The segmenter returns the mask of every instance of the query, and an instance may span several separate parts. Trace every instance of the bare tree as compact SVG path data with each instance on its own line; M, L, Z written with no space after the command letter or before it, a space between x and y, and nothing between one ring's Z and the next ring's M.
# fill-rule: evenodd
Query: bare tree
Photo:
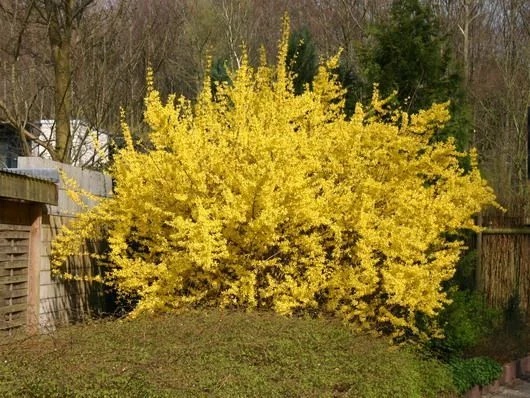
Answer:
M49 142L41 140L38 133L29 130L29 122L36 114L44 108L50 93L50 77L41 66L47 59L42 50L45 45L41 39L43 31L42 27L33 25L32 12L34 3L17 0L13 2L0 2L0 27L1 31L0 48L2 55L2 95L0 99L0 121L9 123L18 131L23 153L29 155L31 150L28 141L36 142L52 151L53 147Z
M87 8L96 0L40 0L33 3L36 11L41 18L41 22L46 24L48 28L48 37L54 70L54 81L55 131L55 158L68 164L71 160L71 153L72 135L70 129L70 124L72 108L72 41L80 21Z
M4 69L11 69L11 81L10 88L12 99L9 104L6 100L6 94L0 104L4 119L11 123L20 133L24 147L24 152L28 153L29 149L25 139L33 141L46 148L53 159L68 162L72 161L70 155L72 138L70 130L70 123L72 107L72 42L84 13L95 0L17 0L13 2L3 1L0 8L3 21L8 21L10 25L9 40L2 46L5 53L10 55L10 65L6 65ZM28 84L17 87L20 81L28 79L27 70L24 76L20 76L21 68L45 69L46 61L50 62L53 68L53 77L52 81L55 128L55 143L42 141L39 134L35 134L30 131L28 117L40 96L43 100L41 87L34 88L32 96L27 95ZM48 42L49 58L43 55L45 51L42 42L35 43L32 37L36 33L46 37ZM32 65L31 57L43 63ZM29 57L24 58L23 51L28 51ZM24 104L24 113L20 108L20 104ZM17 43L10 47L9 42Z

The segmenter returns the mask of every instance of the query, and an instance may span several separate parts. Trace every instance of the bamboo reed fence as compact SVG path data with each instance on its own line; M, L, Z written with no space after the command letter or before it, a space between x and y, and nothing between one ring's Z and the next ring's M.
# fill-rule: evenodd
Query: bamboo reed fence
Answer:
M515 218L508 219L492 219L484 220L483 224L486 228L477 238L478 261L476 278L477 288L484 293L489 303L496 308L506 309L514 299L518 301L520 308L530 320L530 225L525 225L527 221L523 218Z

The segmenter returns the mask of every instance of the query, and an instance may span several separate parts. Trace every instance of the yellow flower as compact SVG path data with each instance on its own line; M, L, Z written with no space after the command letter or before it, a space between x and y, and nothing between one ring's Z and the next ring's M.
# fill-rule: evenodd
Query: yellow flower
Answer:
M285 314L310 312L336 315L358 327L385 330L397 335L406 331L419 334L415 321L417 312L433 317L447 300L440 285L452 276L463 243L447 241L447 234L472 225L472 215L494 202L494 195L474 166L467 174L460 169L458 159L466 154L458 153L453 141L429 144L429 137L448 120L447 104L438 104L413 116L396 109L388 111L388 102L375 89L372 106L375 113L357 106L354 117L347 121L343 109L343 90L332 71L338 62L336 56L321 66L311 91L295 96L285 63L288 29L286 22L276 66L267 66L264 60L256 70L244 55L240 69L233 73L232 85L220 85L212 99L208 79L196 104L170 96L165 104L153 85L153 75L149 70L145 118L150 127L153 149L148 152L135 152L127 125L123 126L128 145L116 157L112 171L116 184L115 194L82 216L61 235L55 246L56 266L74 253L80 241L102 230L108 235L110 272L107 276L123 294L136 296L139 303L134 313L179 309L192 304L251 308L269 308Z

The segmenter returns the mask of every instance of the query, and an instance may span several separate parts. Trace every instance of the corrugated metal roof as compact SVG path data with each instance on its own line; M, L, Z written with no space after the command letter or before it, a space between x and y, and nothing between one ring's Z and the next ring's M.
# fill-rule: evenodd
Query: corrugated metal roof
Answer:
M25 168L3 168L5 169L0 169L0 171L3 171L14 174L28 176L28 177L50 182L58 184L60 180L59 170L52 168L37 168L33 169Z
M11 199L22 200L33 202L57 205L58 201L58 188L56 183L52 180L31 176L19 171L14 171L14 169L0 169L0 197Z

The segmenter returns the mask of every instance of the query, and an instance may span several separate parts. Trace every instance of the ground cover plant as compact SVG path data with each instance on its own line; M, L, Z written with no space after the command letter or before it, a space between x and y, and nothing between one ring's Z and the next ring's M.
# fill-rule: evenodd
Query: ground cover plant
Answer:
M415 321L421 316L423 326L448 302L441 283L451 278L464 244L453 236L461 228L473 228L472 215L494 202L494 196L476 167L476 154L458 152L453 141L433 142L432 137L449 120L448 104L437 104L412 116L398 109L390 109L375 88L371 108L363 109L359 104L350 119L344 115L344 92L332 71L338 68L338 55L321 65L309 89L297 96L286 63L289 33L286 21L276 65L269 66L263 53L261 64L254 69L244 55L239 69L231 73L229 84L218 83L213 96L209 77L197 102L171 96L163 103L149 73L145 118L150 127L150 149L137 150L127 124L122 124L126 145L116 156L112 172L116 183L114 197L104 201L63 231L56 244L54 267L66 277L84 277L67 273L64 259L77 253L78 244L103 232L109 243L107 283L113 283L121 294L134 300L133 316L143 312L175 311L190 306L214 306L227 308L270 309L282 314L333 315L360 329L377 330L397 337L422 335ZM470 157L470 170L460 168L460 159Z
M453 377L453 382L458 392L464 394L476 385L484 386L488 386L501 377L502 373L502 366L492 359L485 357L472 357L474 358L462 359L455 359L450 362L450 366Z
M465 356L486 356L494 359L500 363L504 363L525 357L530 350L530 324L524 311L520 309L518 297L514 297L509 303L507 307L501 312L496 327L490 328L489 332L484 334L480 340L466 350Z
M248 313L214 310L142 318L129 321L108 321L63 328L52 334L17 340L3 340L0 346L0 397L121 397L401 397L421 398L454 395L448 368L433 360L422 359L411 351L390 349L387 341L367 335L356 335L347 327L336 321L280 317L270 313Z

